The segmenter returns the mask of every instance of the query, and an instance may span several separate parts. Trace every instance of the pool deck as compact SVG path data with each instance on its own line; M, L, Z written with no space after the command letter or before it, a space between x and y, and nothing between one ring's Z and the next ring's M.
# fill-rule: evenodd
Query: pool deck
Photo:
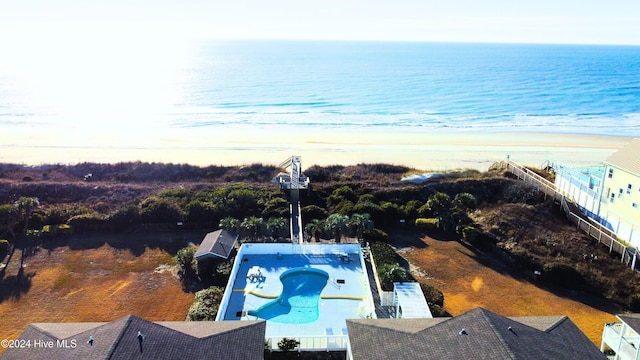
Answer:
M340 335L346 334L346 326L345 319L355 319L367 317L372 296L369 286L366 270L361 261L361 253L347 253L333 250L324 254L246 254L236 260L237 271L231 287L231 291L223 320L243 320L248 322L257 318L246 314L248 310L254 310L271 301L282 292L281 274L286 270L299 267L310 267L326 271L329 275L329 279L320 296L319 317L316 321L304 324L289 324L267 321L266 336L293 337L297 336ZM259 269L261 277L247 277L257 270L256 265Z

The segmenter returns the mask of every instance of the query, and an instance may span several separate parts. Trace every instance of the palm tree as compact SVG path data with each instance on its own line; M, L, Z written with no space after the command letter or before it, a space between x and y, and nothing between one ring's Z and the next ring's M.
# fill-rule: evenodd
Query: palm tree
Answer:
M389 291L393 290L393 282L405 282L408 278L406 269L398 264L386 264L379 268L378 273L381 284L382 290Z
M269 230L273 238L279 238L283 230L285 230L287 223L286 219L282 217L276 217L274 218L269 218L267 221L266 226L267 230Z
M220 220L219 227L232 233L237 234L240 224L239 220L229 216Z
M342 234L346 228L346 225L348 220L348 216L340 214L332 214L325 220L325 225L326 229L332 233L336 242L339 243L341 239Z
M259 231L263 224L263 220L264 219L253 216L244 219L240 225L241 227L249 233L255 238L257 238Z
M474 196L469 193L463 192L456 195L452 203L451 208L451 214L452 222L455 226L457 230L467 224L472 223L472 221L469 217L469 212L475 210L477 207L477 202Z
M0 225L4 225L8 230L12 237L12 239L15 243L16 237L14 230L15 225L20 221L21 216L18 208L14 205L6 204L8 205L0 205Z
M21 197L14 203L20 213L23 217L24 223L24 229L23 234L27 234L29 220L32 214L34 209L39 205L39 201L37 198L25 197Z
M429 212L438 219L438 223L443 231L448 231L450 227L451 221L451 200L450 196L445 193L437 192L429 197L428 201L425 205Z
M325 227L325 225L323 221L318 219L313 219L305 226L305 230L306 232L311 234L315 240L316 242L320 242L320 237L322 236L322 232Z
M356 232L358 240L362 240L364 231L373 229L373 222L370 218L370 216L368 213L362 214L356 214L358 213L352 215L348 221L348 225L353 228Z

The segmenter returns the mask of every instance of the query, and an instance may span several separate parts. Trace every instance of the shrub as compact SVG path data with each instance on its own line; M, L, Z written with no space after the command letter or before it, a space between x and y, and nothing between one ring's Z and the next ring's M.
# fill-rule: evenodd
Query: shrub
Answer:
M218 207L214 204L212 202L199 200L194 200L186 205L186 213L187 221L191 222L202 223L217 223L219 215Z
M232 269L232 259L229 261L224 261L219 263L216 267L216 273L228 279Z
M64 235L68 235L72 233L72 228L70 225L66 224L56 224L52 225L48 224L49 225L44 225L41 230L41 234L44 236L55 236L60 234Z
M306 221L304 222L309 222L314 219L325 219L329 214L326 210L316 205L308 205L301 208L302 218Z
M140 209L140 216L144 222L153 223L168 223L180 221L183 219L183 213L179 206L174 202L168 199L156 197L146 198L141 204Z
M386 242L388 239L388 234L382 230L376 229L375 228L370 230L365 230L363 233L363 238L365 241L376 242Z
M291 351L296 349L300 344L301 343L297 340L288 338L282 338L278 343L278 348L282 351Z
M429 231L434 231L438 229L438 219L434 218L417 218L415 221L415 226L420 229L422 230Z
M503 201L510 203L523 203L527 204L532 205L542 202L544 199L544 194L532 185L521 181L516 181L518 182L514 182L505 188L503 194Z
M425 297L430 306L434 305L438 305L439 307L443 307L444 301L444 294L440 290L429 284L421 283L420 286Z
M2 253L8 251L9 247L9 241L5 239L1 239L0 242L0 253Z
M194 301L189 309L187 316L187 321L211 321L215 320L220 303L224 293L223 288L214 286L200 291L196 293Z
M277 197L266 202L262 211L262 216L265 218L288 217L289 213L289 204L287 200L283 198Z
M451 317L451 314L447 312L444 308L436 304L429 304L430 311L433 317Z
M461 233L463 237L463 239L471 243L479 243L483 238L483 234L481 230L473 226L464 226L462 229Z
M569 265L555 262L551 263L548 263L543 266L542 278L547 281L554 284L571 289L577 290L581 290L585 288L585 281L581 274L576 269Z
M196 263L195 260L194 255L196 251L195 247L191 246L186 247L181 249L177 252L176 256L177 264L180 270L184 272L195 272L195 267Z
M389 245L383 242L372 242L370 245L372 254L377 267L379 268L386 264L398 264L398 256L394 249Z
M629 301L629 310L633 312L639 312L640 310L640 294L634 294L630 296Z
M77 231L88 231L95 230L103 226L104 224L100 215L93 213L87 214L76 215L70 218L67 223L74 229Z
M107 220L111 228L117 231L122 231L140 221L140 210L137 206L133 205L129 205L129 206L119 209L115 212L107 217Z
M68 235L72 233L73 231L72 226L68 224L60 224L58 225L57 226L57 233L60 234Z

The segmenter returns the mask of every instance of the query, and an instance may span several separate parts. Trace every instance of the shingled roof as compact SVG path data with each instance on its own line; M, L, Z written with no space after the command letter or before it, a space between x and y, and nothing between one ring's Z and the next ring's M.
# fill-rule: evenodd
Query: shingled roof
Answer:
M213 232L207 233L195 254L195 258L198 259L209 257L216 257L228 259L235 246L238 237L223 229L218 230Z
M626 324L633 329L636 333L640 334L640 314L636 313L632 314L618 314L617 317Z
M266 321L242 322L238 321L220 322L209 321L203 322L151 322L132 315L124 317L108 323L54 323L30 324L18 339L31 340L31 347L19 349L7 349L3 355L2 359L41 359L45 360L68 359L186 359L221 358L226 360L235 359L262 359L264 354L264 342L266 326ZM54 346L50 348L35 346L34 340L53 342ZM87 343L91 336L93 344ZM138 333L143 336L140 342ZM66 348L59 345L66 344Z
M609 164L625 170L629 172L640 176L640 138L635 138L628 144L607 158L605 162Z
M448 358L463 359L471 358L484 359L607 359L604 355L566 316L558 317L540 317L512 318L504 317L482 308L477 308L454 318L412 319L410 323L403 319L367 319L347 320L347 324L351 351L354 359L444 359Z

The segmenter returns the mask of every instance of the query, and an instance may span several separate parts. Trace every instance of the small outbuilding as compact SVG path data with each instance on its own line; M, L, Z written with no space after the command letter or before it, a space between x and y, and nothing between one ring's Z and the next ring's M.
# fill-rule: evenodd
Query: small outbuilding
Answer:
M228 259L233 252L238 238L238 235L231 233L228 231L220 228L219 230L212 232L206 234L194 256L199 261L210 258L213 259Z

